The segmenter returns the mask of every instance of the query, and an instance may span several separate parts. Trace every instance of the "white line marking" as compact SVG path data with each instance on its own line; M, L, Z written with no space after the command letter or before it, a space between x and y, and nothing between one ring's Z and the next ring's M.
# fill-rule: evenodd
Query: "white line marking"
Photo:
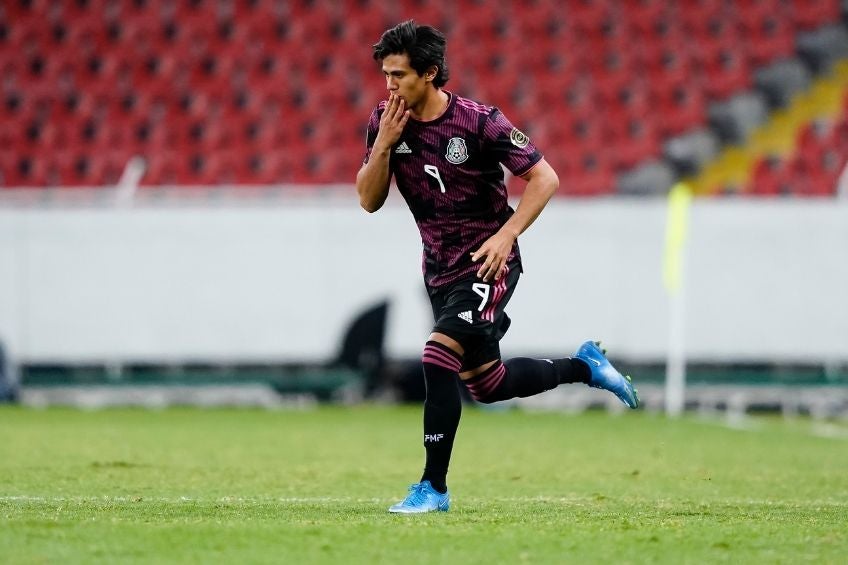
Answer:
M796 423L791 420L782 422L782 429L791 431L801 434L817 437L839 440L848 440L848 427L824 422L802 422ZM707 416L701 417L693 421L736 431L753 432L768 432L776 429L779 424L775 423L773 427L755 418L742 415L741 417L727 418L718 418Z
M53 497L22 495L0 496L0 502L41 503L136 503L142 502L172 504L203 503L207 504L246 503L250 504L265 503L298 504L383 504L397 502L398 498L312 497L231 497L209 498L179 497L107 496L59 496ZM672 507L683 502L689 503L713 505L718 504L741 505L746 504L757 505L812 506L831 506L848 507L848 500L823 499L811 500L753 499L717 498L684 501L678 500L651 500L652 505ZM467 505L482 505L494 503L518 503L523 504L534 503L583 505L599 503L595 496L577 497L533 496L535 497L454 497L454 501L460 500ZM629 499L622 497L609 497L600 502L611 502L622 501L632 503L645 503L645 499Z

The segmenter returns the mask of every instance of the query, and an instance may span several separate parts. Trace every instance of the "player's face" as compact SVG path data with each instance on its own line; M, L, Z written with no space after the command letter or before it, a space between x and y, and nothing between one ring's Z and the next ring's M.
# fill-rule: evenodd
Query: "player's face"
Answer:
M382 67L388 90L403 99L407 108L413 108L426 96L429 80L426 74L421 76L412 68L407 54L394 54L383 58Z

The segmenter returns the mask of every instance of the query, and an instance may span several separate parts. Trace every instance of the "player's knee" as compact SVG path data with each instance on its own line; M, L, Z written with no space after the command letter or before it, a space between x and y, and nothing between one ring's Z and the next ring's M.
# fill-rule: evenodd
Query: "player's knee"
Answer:
M476 387L472 386L467 386L467 387L472 398L476 401L483 404L490 404L504 400L508 398L504 393L503 387L498 387L493 390L480 390Z
M428 341L425 346L422 356L422 360L426 372L428 364L436 366L442 369L458 373L462 364L462 359L461 355L445 345L435 341Z
M505 390L505 378L507 373L506 368L502 362L498 360L480 373L471 377L464 381L465 385L473 399L481 403L488 404L509 398L510 397L504 395Z
M487 404L491 404L499 400L491 393L486 394L478 391L476 391L469 387L469 392L472 398L476 401L480 403Z

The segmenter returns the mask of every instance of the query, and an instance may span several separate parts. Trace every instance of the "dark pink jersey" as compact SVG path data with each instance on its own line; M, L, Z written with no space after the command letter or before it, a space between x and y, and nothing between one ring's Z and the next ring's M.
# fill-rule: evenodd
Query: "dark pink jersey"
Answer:
M449 93L450 100L444 113L436 119L424 122L410 118L400 138L391 150L390 170L417 223L423 243L423 271L426 285L438 287L455 281L476 271L479 265L471 262L470 255L507 221L514 211L508 204L502 164L516 176L525 175L543 156L525 135L520 131L497 109ZM380 117L387 104L384 100L372 112L368 125L366 164L378 132ZM509 259L520 260L517 241Z

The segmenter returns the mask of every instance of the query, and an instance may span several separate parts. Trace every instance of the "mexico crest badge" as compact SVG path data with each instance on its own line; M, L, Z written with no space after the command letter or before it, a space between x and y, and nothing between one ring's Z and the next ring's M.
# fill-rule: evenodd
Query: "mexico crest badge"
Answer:
M468 159L468 151L464 139L459 137L452 137L448 142L445 158L452 164L460 164L464 162Z

